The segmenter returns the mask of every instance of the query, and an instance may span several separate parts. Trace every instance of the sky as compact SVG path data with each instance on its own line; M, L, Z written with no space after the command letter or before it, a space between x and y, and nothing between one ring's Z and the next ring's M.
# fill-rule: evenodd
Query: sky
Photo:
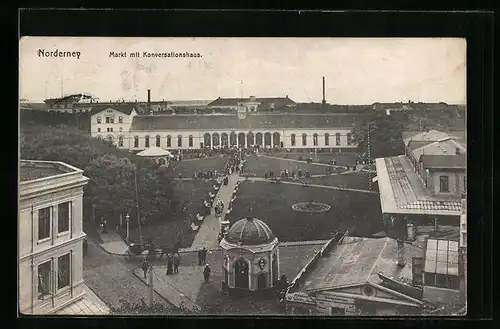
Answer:
M333 104L370 104L376 102L445 102L451 104L466 104L466 40L456 38L229 38L187 38L23 37L20 41L20 98L35 102L72 93L89 93L103 102L112 100L147 101L147 89L151 89L151 101L168 100L212 100L218 97L288 97L297 102L322 102L322 77L326 78L326 102ZM179 58L169 57L142 58L143 52L158 53L199 53L200 57ZM48 52L80 52L79 57L39 57L39 49ZM110 52L126 52L127 57L110 57ZM137 50L142 57L132 58L128 55Z

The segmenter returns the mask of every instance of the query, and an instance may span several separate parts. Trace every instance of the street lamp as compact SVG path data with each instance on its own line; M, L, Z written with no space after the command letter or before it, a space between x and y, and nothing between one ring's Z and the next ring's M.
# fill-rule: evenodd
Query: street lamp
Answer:
M126 241L128 245L129 243L129 226L130 216L127 212L126 219Z

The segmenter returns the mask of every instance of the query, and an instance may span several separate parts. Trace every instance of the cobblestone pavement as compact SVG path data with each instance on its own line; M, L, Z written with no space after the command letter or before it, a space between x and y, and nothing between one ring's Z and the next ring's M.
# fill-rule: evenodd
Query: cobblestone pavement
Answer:
M93 242L89 241L87 254L83 259L83 275L86 283L94 292L98 296L111 308L121 306L121 299L134 303L140 302L141 298L147 302L149 299L149 291L147 286L136 277L134 276L132 270L138 265L134 263L128 263L123 257L108 254ZM156 302L163 304L168 308L174 310L174 307L163 299L160 295L155 294L154 298Z

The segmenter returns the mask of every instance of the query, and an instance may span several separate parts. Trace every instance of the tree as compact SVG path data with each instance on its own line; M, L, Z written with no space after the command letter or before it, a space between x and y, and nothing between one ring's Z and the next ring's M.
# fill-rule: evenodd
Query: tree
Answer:
M53 126L33 123L24 125L21 130L21 159L61 161L84 170L84 174L90 179L84 190L84 215L94 204L99 215L110 215L108 222L111 226L116 224L120 215L129 212L133 219L136 215L136 207L134 167L137 168L137 180L140 215L150 220L170 220L172 216L171 206L173 195L171 180L163 169L150 160L136 156L124 150L120 150L107 141L95 139L74 127L62 125ZM138 223L135 219L130 223Z
M381 113L377 112L368 116L365 120L356 122L353 131L353 141L358 144L358 148L368 156L368 129L370 132L370 147L371 159L393 156L404 154L404 145L402 139L402 134L406 120L406 113L402 112L395 112L388 116L385 112Z

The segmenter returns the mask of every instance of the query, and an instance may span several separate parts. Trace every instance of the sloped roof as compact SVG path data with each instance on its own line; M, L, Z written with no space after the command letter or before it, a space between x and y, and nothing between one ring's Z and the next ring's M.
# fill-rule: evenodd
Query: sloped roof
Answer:
M378 273L381 272L386 276L396 278L400 277L411 278L411 264L403 271L397 267L397 241L391 238L357 238L355 239L345 239L335 247L325 256L317 258L316 262L303 279L303 283L298 290L307 292L323 290L337 289L343 287L361 285L371 283L378 284L380 280L378 278ZM410 245L406 249L406 253L407 257L418 256L422 255L422 250Z
M32 110L45 111L49 109L49 107L44 103L20 103L20 109Z
M397 214L415 214L460 216L461 211L461 199L454 197L434 196L423 186L421 180L414 171L408 159L404 156L396 156L398 157L382 158L376 159L376 165L382 213Z
M324 114L320 115L282 114L268 114L264 115L249 115L244 119L240 119L235 115L166 115L144 116L135 116L132 122L131 131L149 131L160 130L197 129L213 130L224 129L271 129L294 128L299 129L345 127L352 127L354 116L342 115L328 115Z
M420 160L423 164L425 168L449 168L447 169L456 168L466 168L466 154L454 155L425 155L427 154L421 156Z
M160 156L170 156L171 154L170 152L159 147L155 146L152 146L148 148L136 154L139 156L143 156L145 157L149 156L153 157Z
M410 140L407 145L407 146L411 151L422 147L432 143L432 141L416 141Z
M420 160L421 155L455 155L457 147L461 153L465 152L466 148L462 144L457 142L453 137L446 137L446 138L415 149L410 152L415 159Z
M134 109L137 111L137 105L136 105L132 103L125 103L121 104L110 105L104 104L97 104L92 106L91 115L93 115L99 113L104 110L110 108L121 112L127 115L130 115Z
M412 141L429 142L433 142L441 140L450 136L449 134L441 131L433 130L429 130L431 131L421 132L415 132L407 131L402 133L403 137L403 141L406 146L410 140Z

